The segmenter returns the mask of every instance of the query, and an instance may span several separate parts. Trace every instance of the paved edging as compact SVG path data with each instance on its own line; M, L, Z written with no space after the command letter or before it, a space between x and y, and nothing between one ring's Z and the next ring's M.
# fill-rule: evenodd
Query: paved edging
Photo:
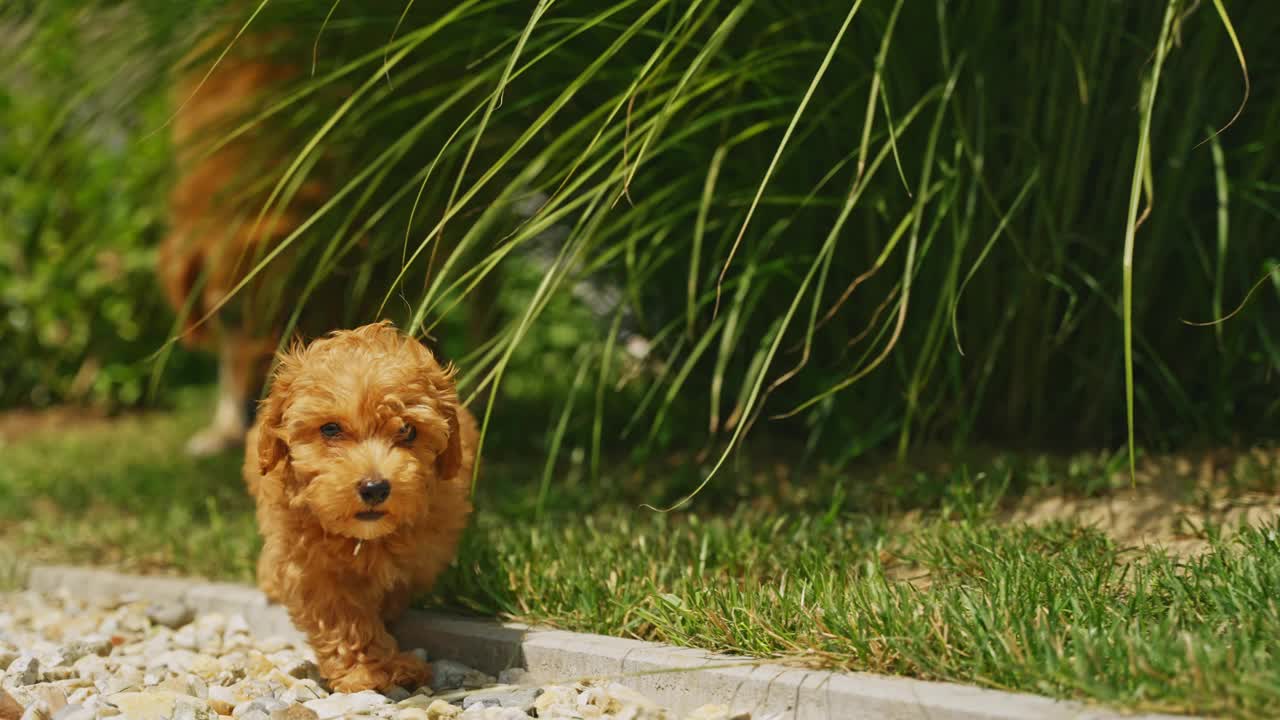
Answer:
M589 676L629 674L622 682L680 714L707 703L724 703L736 712L750 712L755 719L775 714L797 720L1008 720L1018 719L1081 720L1133 717L1027 694L1009 693L962 685L865 674L799 670L773 664L756 664L744 659L648 642L528 627L520 624L467 619L412 610L392 630L405 647L423 647L434 657L448 656L493 675L509 667L523 666L538 680L547 682ZM26 587L43 592L65 590L80 597L111 596L133 593L144 599L183 601L200 612L242 613L256 635L298 636L282 607L269 604L259 591L243 585L183 579L130 576L108 571L61 566L39 566L30 570ZM1176 716L1142 715L1151 720ZM689 668L706 668L693 672L674 672Z

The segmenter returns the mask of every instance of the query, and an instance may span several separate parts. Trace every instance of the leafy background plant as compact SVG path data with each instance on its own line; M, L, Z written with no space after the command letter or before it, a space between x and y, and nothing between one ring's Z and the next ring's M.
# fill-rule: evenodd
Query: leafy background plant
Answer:
M0 406L40 406L69 399L112 408L143 404L150 370L146 361L162 344L174 323L154 284L155 245L165 221L163 201L170 156L163 136L147 136L147 129L163 121L168 108L159 84L164 74L151 53L159 38L137 32L139 18L125 7L103 8L90 15L52 4L0 13L0 135L0 349ZM174 378L191 380L208 375L210 365L185 355L176 360Z

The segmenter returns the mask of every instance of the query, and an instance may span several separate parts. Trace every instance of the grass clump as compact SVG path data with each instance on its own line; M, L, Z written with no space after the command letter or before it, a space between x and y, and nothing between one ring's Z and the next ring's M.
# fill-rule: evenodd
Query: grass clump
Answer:
M532 527L503 518L481 516L483 532L472 534L458 572L451 574L437 597L575 630L617 634L760 657L780 657L811 665L969 683L1160 711L1264 717L1280 691L1272 638L1280 623L1271 589L1280 578L1275 525L1250 530L1187 562L1156 551L1126 552L1099 533L1065 522L1037 528L1003 526L987 518L935 517L915 526L887 529L853 518L817 523L800 516L745 511L722 517L687 516L672 520L600 513L578 522Z
M727 469L719 492L698 497L685 511L665 514L637 510L640 502L671 503L699 482L703 471L687 460L612 473L604 483L587 482L586 460L568 469L538 497L525 464L498 457L486 463L477 499L477 514L456 563L425 603L455 610L804 664L962 682L1142 709L1263 718L1280 698L1280 672L1272 642L1280 626L1273 590L1280 581L1280 528L1273 519L1232 534L1201 527L1202 550L1190 556L1124 544L1071 516L1032 525L1006 523L1003 506L1038 497L1102 498L1126 490L1123 456L1108 454L1059 462L987 459L981 470L877 471L862 478L805 471L761 457ZM236 455L191 461L179 452L187 432L201 420L202 395L182 396L177 412L48 427L8 442L0 480L0 549L22 563L66 561L251 581L258 542ZM1229 471L1236 498L1276 487L1276 466L1241 461Z
M76 563L113 564L133 569L249 579L256 545L252 503L239 476L240 459L227 455L193 461L182 452L184 439L201 426L210 397L208 393L184 393L175 412L154 411L115 421L70 418L0 446L5 461L0 468L0 536L29 563L58 559Z

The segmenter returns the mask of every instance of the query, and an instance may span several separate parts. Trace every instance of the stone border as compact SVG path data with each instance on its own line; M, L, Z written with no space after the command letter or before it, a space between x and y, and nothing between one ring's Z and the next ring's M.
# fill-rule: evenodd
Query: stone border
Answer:
M550 683L578 678L626 675L623 683L680 714L707 703L723 703L736 712L750 712L753 718L777 717L798 720L1024 720L1098 720L1137 717L1153 720L1183 716L1155 715L1132 716L1029 694L1003 692L963 685L866 674L811 671L642 641L534 628L520 624L468 619L412 610L392 630L404 647L424 647L432 657L449 657L494 675L508 667L525 667L538 682ZM199 612L241 613L256 635L299 636L281 607L270 604L258 590L243 585L174 578L133 576L101 570L62 566L31 567L25 587L42 592L66 591L83 598L134 595L140 599L184 602Z

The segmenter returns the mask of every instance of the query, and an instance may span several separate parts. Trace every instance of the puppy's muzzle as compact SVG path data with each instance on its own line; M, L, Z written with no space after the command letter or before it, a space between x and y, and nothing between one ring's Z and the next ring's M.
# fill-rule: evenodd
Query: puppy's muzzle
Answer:
M376 506L386 501L391 492L391 485L386 479L379 477L375 477L362 480L358 487L358 493L361 499L371 507Z

